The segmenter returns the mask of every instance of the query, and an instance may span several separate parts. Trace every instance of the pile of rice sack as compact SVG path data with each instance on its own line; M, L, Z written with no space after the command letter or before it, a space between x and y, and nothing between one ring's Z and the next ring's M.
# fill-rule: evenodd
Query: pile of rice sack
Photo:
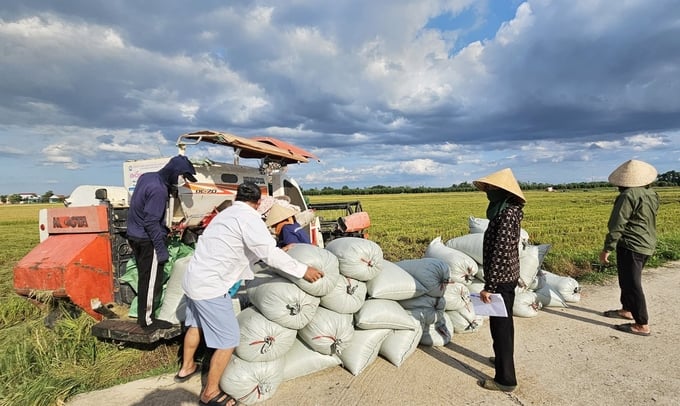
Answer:
M450 342L454 333L471 333L479 330L485 318L476 315L470 299L470 292L480 292L483 286L482 240L487 220L470 217L470 234L443 242L439 237L431 242L422 258L391 262L384 259L382 250L374 241L352 237L337 238L328 243L325 248L303 244L296 244L287 252L299 261L323 271L324 277L313 284L260 263L254 280L246 282L247 306L237 314L241 332L240 342L220 382L221 388L244 404L251 404L270 399L282 382L340 365L354 375L358 375L380 356L398 368L419 346L443 346ZM520 247L521 279L513 309L514 316L533 317L542 306L562 306L580 300L578 283L571 278L554 275L540 269L549 246L530 246L525 230ZM180 261L171 277L161 311L161 318L177 322L183 321L184 309L180 283L187 261Z

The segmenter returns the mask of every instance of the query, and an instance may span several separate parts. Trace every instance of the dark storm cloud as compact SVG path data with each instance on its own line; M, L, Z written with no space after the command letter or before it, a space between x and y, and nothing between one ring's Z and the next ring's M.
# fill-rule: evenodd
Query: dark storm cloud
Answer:
M469 176L488 162L530 166L539 162L591 161L596 154L607 154L606 160L674 144L680 127L680 24L680 9L671 1L530 1L520 4L515 15L482 41L461 45L457 34L476 27L493 8L494 2L456 1L395 2L391 1L313 3L268 1L208 2L54 1L5 1L0 7L0 93L0 137L8 138L17 133L40 135L43 161L75 169L132 154L147 155L171 147L180 133L207 128L228 131L241 135L276 135L309 150L325 152L328 172L336 174L338 182L360 179L421 181L428 172L448 182L447 171ZM475 9L475 27L446 27L428 24L439 15L454 17ZM73 134L88 140L98 156L71 147ZM167 142L153 148L158 136ZM26 152L15 148L11 156ZM332 172L330 166L345 167Z

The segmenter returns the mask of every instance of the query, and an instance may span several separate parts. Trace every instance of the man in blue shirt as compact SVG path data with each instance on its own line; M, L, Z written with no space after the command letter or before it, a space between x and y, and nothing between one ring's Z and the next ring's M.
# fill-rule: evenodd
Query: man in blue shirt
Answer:
M154 319L154 313L160 306L165 263L169 260L169 253L166 244L166 239L170 231L165 225L166 209L171 192L177 188L178 180L181 175L187 181L195 182L195 168L186 156L179 155L174 157L162 168L158 171L145 173L140 176L136 184L130 203L127 221L127 235L128 241L133 251L138 271L138 296L137 323L144 328L149 330L172 327L170 322Z
M294 218L295 214L299 212L291 207L282 206L278 204L274 204L267 214L266 225L273 228L277 237L277 246L281 248L287 249L290 244L302 243L303 244L311 244L309 234Z

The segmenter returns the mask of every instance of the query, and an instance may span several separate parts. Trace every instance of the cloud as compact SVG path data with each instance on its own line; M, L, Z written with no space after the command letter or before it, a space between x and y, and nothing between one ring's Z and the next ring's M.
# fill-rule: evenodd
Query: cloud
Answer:
M664 171L674 169L678 159L659 152L680 142L680 42L680 11L671 0L611 2L602 0L498 2L463 0L406 2L357 0L324 4L268 1L189 4L179 1L84 3L9 0L0 5L0 51L4 57L0 69L0 155L26 174L29 167L43 165L94 174L102 168L118 167L121 160L174 154L178 134L208 128L245 136L266 135L282 138L318 155L322 163L290 168L307 186L391 184L444 185L466 181L498 166L510 166L525 179L582 180L610 170L625 156L645 157ZM200 153L229 159L230 153L206 147ZM15 142L17 136L33 138L31 151ZM582 170L584 161L594 166Z

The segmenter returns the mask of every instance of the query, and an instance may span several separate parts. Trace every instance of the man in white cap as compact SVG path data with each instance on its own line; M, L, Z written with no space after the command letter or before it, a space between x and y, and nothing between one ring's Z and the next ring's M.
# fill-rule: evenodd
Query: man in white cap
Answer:
M512 310L520 267L518 246L520 241L521 223L523 216L523 208L526 200L511 170L507 168L472 182L476 187L486 193L489 203L486 212L489 224L484 234L483 245L483 258L485 282L484 288L480 293L481 300L485 303L491 303L491 294L496 293L502 295L507 313L507 317L490 316L489 321L495 356L490 359L495 365L495 378L482 380L478 383L486 389L508 392L515 390L517 386L514 363L514 327Z
M641 336L650 336L646 303L641 281L642 270L648 259L655 251L657 239L656 234L656 218L659 206L659 197L649 186L657 177L657 171L651 164L637 160L629 160L618 167L609 175L609 182L618 187L620 192L615 201L608 223L608 232L605 237L604 248L600 255L600 261L607 265L610 252L616 250L617 267L620 290L621 309L604 311L605 317L634 320L634 323L615 325L618 330Z

